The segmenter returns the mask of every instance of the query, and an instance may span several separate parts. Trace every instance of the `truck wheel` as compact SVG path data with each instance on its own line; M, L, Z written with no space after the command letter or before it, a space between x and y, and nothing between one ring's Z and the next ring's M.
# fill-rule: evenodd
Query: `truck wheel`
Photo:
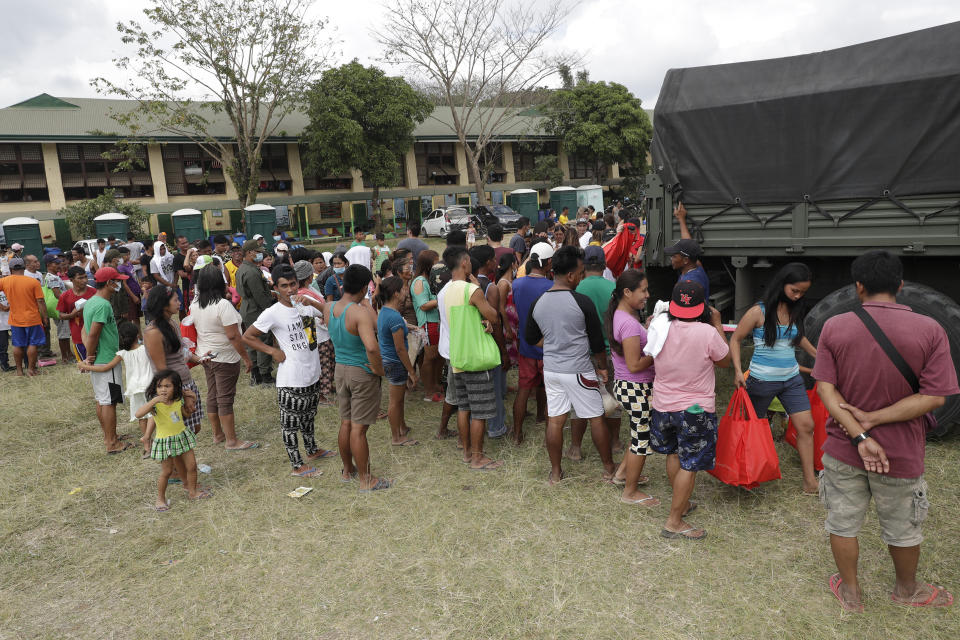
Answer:
M911 282L904 282L903 288L897 298L897 302L909 306L916 312L934 318L946 331L954 364L960 366L960 307L950 298L927 286ZM823 326L827 319L835 315L851 311L859 304L854 285L850 285L837 290L821 300L808 314L805 323L806 335L813 344L817 344ZM939 424L937 428L928 434L929 437L942 437L960 421L960 395L947 397L945 405L935 412ZM809 357L805 365L810 366Z

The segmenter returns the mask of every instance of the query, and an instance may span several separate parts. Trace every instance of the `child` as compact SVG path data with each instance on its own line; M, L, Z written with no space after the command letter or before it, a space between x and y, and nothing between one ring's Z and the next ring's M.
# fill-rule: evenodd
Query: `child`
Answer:
M124 393L128 398L130 409L130 421L139 420L141 434L147 434L147 417L137 418L137 410L147 403L145 394L153 376L153 367L146 350L142 346L142 339L139 325L124 319L118 327L119 341L119 349L111 362L99 365L91 365L82 360L78 365L81 371L108 372L123 362L125 375ZM149 459L151 455L149 439L143 442L144 451L143 460Z
M385 237L383 233L376 233L376 244L372 249L374 261L374 272L380 272L384 263L389 260L391 251L389 247L385 245Z
M193 450L196 445L196 440L192 430L185 428L184 419L192 414L196 397L190 389L183 389L180 376L174 370L164 369L154 376L146 391L147 402L136 411L136 418L144 418L153 412L141 441L147 444L155 429L156 435L151 450L151 458L162 462L161 473L158 479L158 494L155 509L161 512L170 510L170 503L165 494L169 479L175 468L180 478L184 479L185 487L191 499L204 499L212 497L210 491L197 487L197 466Z
M149 274L140 276L140 285L142 293L141 296L141 311L145 316L145 310L149 291L154 286L155 282L154 278Z
M271 272L274 265L274 257L269 254L264 254L263 260L261 261L260 268L265 280L267 281L268 285L272 287L272 281Z
M376 306L380 307L377 323L377 332L381 355L386 376L390 385L388 417L392 434L392 445L397 446L411 446L419 444L417 440L407 437L410 429L405 423L404 408L404 399L407 388L413 389L416 385L417 377L408 353L407 339L408 331L406 322L399 311L404 282L400 277L392 276L383 280L379 286L376 298Z
M468 249L472 248L475 244L476 238L476 231L475 227L474 222L470 221L468 225L466 233L467 243L467 247Z

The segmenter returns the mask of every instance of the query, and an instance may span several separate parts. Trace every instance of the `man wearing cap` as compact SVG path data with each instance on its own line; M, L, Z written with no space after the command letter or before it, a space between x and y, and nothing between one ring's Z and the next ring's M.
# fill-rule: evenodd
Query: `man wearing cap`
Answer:
M700 246L695 240L688 238L683 238L664 250L665 255L670 256L672 268L680 273L678 281L690 280L699 283L703 289L707 300L709 299L710 289L708 275L699 262L702 252Z
M244 329L251 327L263 311L272 306L275 301L270 291L269 285L256 263L262 261L263 255L258 241L252 239L245 242L242 248L243 262L236 271L236 289L241 298L240 311ZM272 373L272 356L268 353L248 347L247 351L255 366L251 373L251 386L259 384L271 384L275 382ZM272 346L272 334L265 334L260 339L268 346Z
M37 280L24 275L25 264L23 259L18 257L10 259L9 264L11 275L0 279L0 291L6 295L10 309L8 321L11 333L11 341L14 347L14 359L18 377L24 375L23 364L25 354L27 358L27 374L33 376L38 374L37 366L38 348L45 343L44 327L48 321L46 307L41 286Z
M48 336L47 351L55 334L58 341L62 363L67 364L74 361L70 349L70 341L71 335L69 321L59 318L59 313L52 317L53 322L48 330ZM44 275L43 286L50 290L58 301L67 287L58 273L61 262L60 256L49 254L43 256L47 271Z
M86 361L90 364L107 364L113 360L119 347L118 329L110 299L113 294L122 290L122 284L128 277L112 267L101 267L95 273L96 294L84 303L82 314L85 333L84 345L87 355ZM90 376L97 405L97 415L103 434L105 447L108 454L116 454L134 446L133 442L121 443L117 435L117 424L116 405L123 402L123 386L122 367L118 366L105 372L91 372Z
M718 311L707 306L703 288L697 281L681 280L674 287L669 309L671 318L668 332L659 351L653 354L656 371L651 398L650 448L659 453L667 455L666 466L673 493L669 516L661 532L662 537L697 540L707 537L704 529L690 525L683 519L698 506L689 500L694 488L696 472L715 468L717 427L714 366L727 367L730 361L730 353Z
M261 234L255 234L251 239L257 241L261 251L265 244L265 239L263 235Z
M590 221L584 217L577 220L576 227L579 240L579 244L582 249L585 249L589 244L592 238L592 233L590 230Z
M526 416L527 402L531 392L535 391L537 402L536 422L546 421L546 396L543 377L543 349L526 341L526 326L533 303L554 284L548 277L554 252L553 248L545 242L540 242L532 246L527 264L527 274L513 281L513 297L519 320L517 340L519 355L518 378L518 391L515 399L513 412L514 430L513 439L516 445L523 442L523 420Z

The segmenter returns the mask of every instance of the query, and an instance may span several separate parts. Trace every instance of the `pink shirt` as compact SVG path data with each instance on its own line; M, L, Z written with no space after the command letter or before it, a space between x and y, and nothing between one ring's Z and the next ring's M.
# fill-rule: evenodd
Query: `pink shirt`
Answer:
M729 348L726 341L713 326L705 323L672 320L668 335L660 352L655 358L656 375L653 384L652 405L655 410L662 412L683 411L697 403L706 412L716 412L714 362L721 360L727 355Z
M617 309L613 316L612 329L613 338L622 345L627 338L640 337L640 346L641 350L647 343L647 332L638 318L634 315ZM640 383L652 383L655 378L655 366L651 366L644 370L636 373L630 372L624 357L611 350L611 354L614 366L615 379Z

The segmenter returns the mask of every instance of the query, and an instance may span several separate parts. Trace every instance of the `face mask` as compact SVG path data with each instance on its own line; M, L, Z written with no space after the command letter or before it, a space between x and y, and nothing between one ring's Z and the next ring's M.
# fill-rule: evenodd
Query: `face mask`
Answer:
M281 240L281 236L273 236L273 238L275 241L279 241Z
M334 267L334 273L338 274L343 274L345 271L345 267Z
M121 291L122 287L121 283L118 282L113 285L113 287L114 291L118 292Z
M255 261L259 262L262 261L264 256L263 253L257 253L255 257Z
M126 261L122 258L120 258L118 263L119 265L123 265L125 262Z

